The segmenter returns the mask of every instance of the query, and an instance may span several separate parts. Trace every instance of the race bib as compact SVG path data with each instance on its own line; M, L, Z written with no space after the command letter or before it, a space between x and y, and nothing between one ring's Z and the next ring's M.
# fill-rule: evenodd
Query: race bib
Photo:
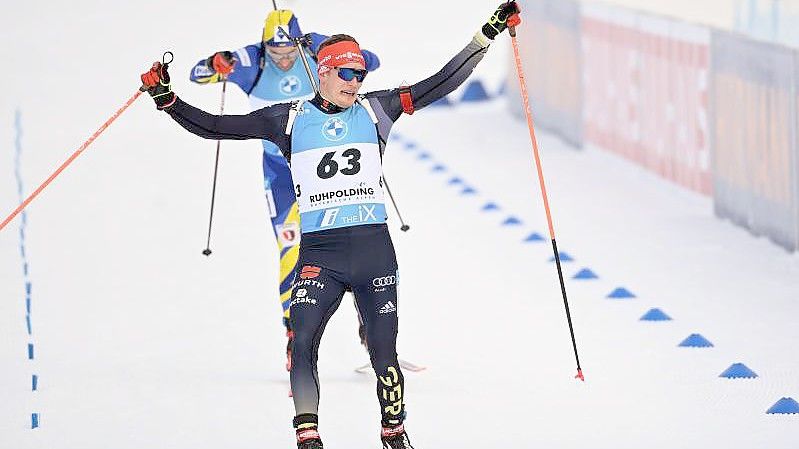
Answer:
M306 150L292 154L292 174L295 184L295 192L301 217L302 231L306 232L354 225L385 222L385 213L382 174L379 146L373 143L349 143L340 145Z

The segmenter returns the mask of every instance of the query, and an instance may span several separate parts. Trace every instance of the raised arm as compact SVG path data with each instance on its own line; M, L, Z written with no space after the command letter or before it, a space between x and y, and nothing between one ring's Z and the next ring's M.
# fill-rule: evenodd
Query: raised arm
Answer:
M219 51L200 61L192 68L189 77L191 81L200 84L207 84L220 82L224 79L237 85L245 92L251 91L260 70L260 47L256 45L249 45L233 52L229 51Z
M156 62L150 70L141 76L142 82L155 102L158 109L166 112L177 122L188 131L203 138L218 140L233 140L256 139L268 140L278 144L285 140L285 130L288 114L289 104L281 104L257 110L245 115L214 115L201 110L181 100L172 92L168 69L168 65Z
M517 16L520 11L515 1L510 1L500 5L489 20L478 31L467 45L458 53L438 72L430 77L408 87L372 93L366 96L376 98L380 103L387 116L396 121L403 112L409 113L427 106L450 93L463 83L471 74L473 70L482 59L494 38L506 29L509 23L514 26L521 22Z

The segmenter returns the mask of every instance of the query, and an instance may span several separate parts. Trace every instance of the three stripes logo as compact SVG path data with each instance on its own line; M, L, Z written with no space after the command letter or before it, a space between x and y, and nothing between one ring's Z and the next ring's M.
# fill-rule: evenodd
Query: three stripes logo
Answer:
M396 307L393 303L392 301L389 301L383 305L378 311L379 314L387 314L396 312Z
M322 269L319 267L308 265L306 265L301 268L300 277L302 279L312 279L318 277Z

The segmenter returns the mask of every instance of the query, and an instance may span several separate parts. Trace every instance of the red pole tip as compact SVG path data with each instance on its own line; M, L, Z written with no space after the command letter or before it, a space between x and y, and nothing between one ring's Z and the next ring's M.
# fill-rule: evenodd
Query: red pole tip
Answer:
M581 369L578 369L577 374L575 377L577 379L579 379L584 382L585 380Z

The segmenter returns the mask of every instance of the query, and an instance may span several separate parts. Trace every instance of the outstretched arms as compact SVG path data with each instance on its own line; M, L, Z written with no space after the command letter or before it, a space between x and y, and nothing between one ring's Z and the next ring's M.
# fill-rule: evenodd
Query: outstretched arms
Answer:
M200 84L207 84L220 82L224 79L237 85L245 92L250 92L260 70L259 64L260 54L259 45L249 45L234 51L218 51L199 61L191 70L189 77L191 81Z
M222 140L262 139L271 141L279 145L286 139L284 130L287 122L289 104L281 104L257 110L245 115L218 115L210 114L186 103L178 98L171 89L170 77L168 71L168 64L163 64L156 62L150 70L141 76L142 83L156 104L157 108L166 112L177 122L191 133L207 139Z
M490 18L473 37L471 41L438 72L430 77L407 87L372 93L367 97L376 97L388 117L396 121L404 111L409 114L430 104L452 92L468 78L476 66L482 59L494 38L506 29L509 24L514 26L521 22L518 18L519 9L515 1L509 1L501 4Z

